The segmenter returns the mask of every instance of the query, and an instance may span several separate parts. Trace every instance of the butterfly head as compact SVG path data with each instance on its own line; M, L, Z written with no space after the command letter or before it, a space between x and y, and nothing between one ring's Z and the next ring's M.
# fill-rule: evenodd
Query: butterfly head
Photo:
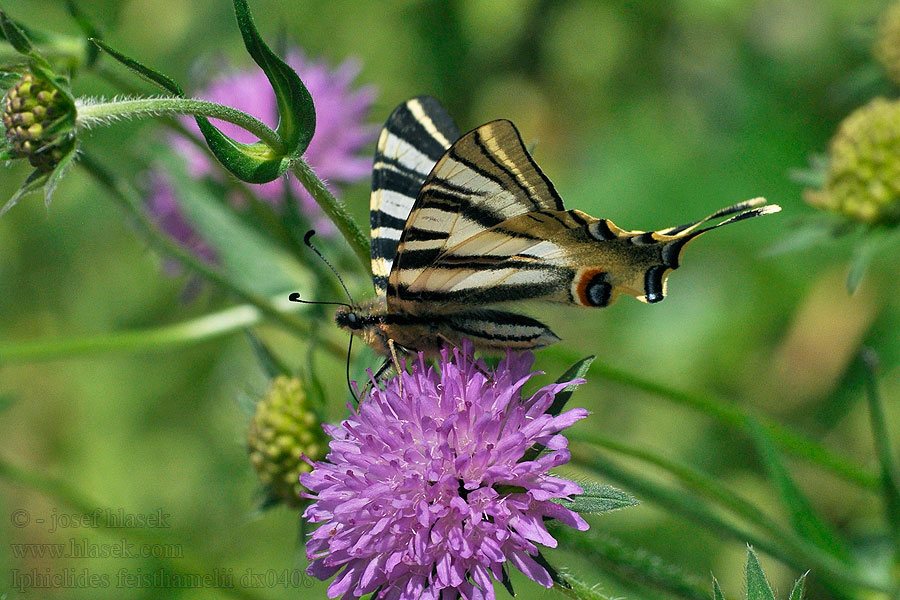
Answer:
M335 315L335 322L340 327L352 331L358 331L365 327L364 320L359 307L347 305L338 309Z

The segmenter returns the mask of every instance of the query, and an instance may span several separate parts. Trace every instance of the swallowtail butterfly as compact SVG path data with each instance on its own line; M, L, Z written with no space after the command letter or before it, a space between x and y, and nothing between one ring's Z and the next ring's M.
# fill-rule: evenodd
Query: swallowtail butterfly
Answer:
M477 350L496 353L507 349L536 349L560 340L549 328L536 319L487 307L519 300L542 300L588 307L606 307L624 292L650 304L664 299L668 272L678 267L684 246L706 231L738 221L781 210L759 198L724 208L699 221L651 232L622 230L607 219L597 219L577 210L566 210L558 193L527 152L516 128L507 120L493 121L461 135L443 106L432 97L416 97L395 108L381 132L375 151L370 211L372 273L377 298L366 304L341 308L334 317L338 325L358 335L383 355L390 356L392 344L401 351L421 350L433 355L446 343L457 345L467 337ZM710 226L706 222L725 217L730 217Z

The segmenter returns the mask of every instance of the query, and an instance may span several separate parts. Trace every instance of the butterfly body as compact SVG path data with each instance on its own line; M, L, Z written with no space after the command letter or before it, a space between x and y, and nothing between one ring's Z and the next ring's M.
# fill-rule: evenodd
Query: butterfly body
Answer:
M505 120L492 121L461 136L444 108L433 98L420 97L406 102L393 111L380 135L374 161L371 206L372 266L376 297L371 303L341 310L336 317L337 324L360 336L381 354L390 355L391 344L407 351L421 350L433 355L447 343L456 345L469 338L477 350L495 353L508 349L535 349L560 339L537 319L487 307L525 300L536 300L588 307L605 307L623 293L647 303L664 299L667 274L679 266L681 252L690 241L715 227L781 210L759 198L724 208L699 221L651 232L626 230L577 210L566 210L558 193L531 158L513 124ZM703 228L704 223L722 217L730 218Z

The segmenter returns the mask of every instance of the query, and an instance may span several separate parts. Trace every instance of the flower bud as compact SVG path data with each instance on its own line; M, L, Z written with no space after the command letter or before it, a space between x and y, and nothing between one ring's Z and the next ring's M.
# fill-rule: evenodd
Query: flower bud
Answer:
M73 150L75 141L74 134L75 114L70 108L70 104L57 89L48 82L29 73L25 73L20 82L9 90L3 102L3 122L11 155L16 158L27 158L32 166L40 172L49 172L61 161L64 156Z
M300 494L304 489L299 482L300 473L310 471L312 467L301 457L305 455L311 460L322 460L327 450L325 436L315 412L310 409L301 381L296 378L280 376L271 381L268 391L257 403L247 436L250 459L262 482L274 496L291 506L300 506L302 502Z
M804 197L809 204L830 211L839 213L856 220L871 224L897 224L900 220L900 102L878 98L844 118L830 144L828 162L824 187L820 190L806 190Z

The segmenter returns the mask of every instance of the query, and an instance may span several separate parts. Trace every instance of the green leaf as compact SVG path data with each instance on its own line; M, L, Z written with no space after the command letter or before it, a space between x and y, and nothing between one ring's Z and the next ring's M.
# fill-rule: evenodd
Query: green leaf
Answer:
M726 600L715 577L713 577L713 582L714 600Z
M19 82L22 78L21 74L13 72L0 72L0 96L5 96L7 92Z
M46 183L50 176L50 172L41 172L35 169L26 179L24 183L12 197L0 210L0 217L17 204L19 200L28 194L40 190Z
M63 157L54 169L50 173L44 187L44 191L45 205L49 206L53 194L57 185L71 165L76 155L75 149Z
M584 379L595 357L593 355L584 358L575 363L560 376L555 383L562 383L578 379ZM557 394L547 413L556 416L560 414L569 399L580 384L579 382L566 387Z
M855 247L852 257L846 283L846 287L849 294L853 294L857 288L870 264L876 256L881 244L881 240L876 237L870 237L865 239Z
M34 51L30 41L24 30L17 24L0 8L0 32L2 32L3 36L12 46L17 52L30 57L34 57Z
M592 482L580 482L583 494L574 497L571 501L559 499L558 503L567 508L579 513L602 513L638 505L638 501L627 493L611 486Z
M877 374L879 363L878 355L871 348L864 348L860 354L865 370L867 394L871 428L876 452L881 468L881 486L887 521L890 525L890 530L894 539L895 551L900 553L900 467L896 458L896 452L888 426L884 404L880 393Z
M150 83L159 87L167 92L180 97L184 97L184 93L182 89L175 80L164 74L148 67L140 62L125 55L113 48L103 40L92 36L89 41L105 51L116 60L143 79Z
M195 117L196 122L212 152L223 166L231 173L243 181L256 184L269 182L278 178L290 165L290 159L277 154L270 148L261 142L246 144L233 140L218 130L204 117ZM164 74L148 67L112 48L104 41L92 38L91 41L99 46L127 68L145 80L178 97L185 97L184 91L175 80Z
M248 329L246 333L256 357L268 379L273 379L279 375L291 376L292 374L290 370L268 347L253 331Z
M77 5L73 0L66 0L67 9L82 31L88 38L99 38L101 33L92 21ZM85 65L89 68L94 65L99 55L99 48L94 44L87 44L86 51Z
M748 552L746 570L747 600L775 600L774 594L759 563L758 558L752 547L748 547Z
M312 97L296 72L290 67L265 44L258 32L252 18L247 0L234 0L235 15L247 50L256 63L262 68L274 90L276 96L280 120L277 130L287 144L289 157L300 158L306 149L315 131L316 117Z
M240 219L233 209L229 206L203 182L191 178L185 170L183 159L167 149L160 149L157 156L174 184L181 212L203 239L213 247L217 254L227 277L237 286L245 290L268 296L299 289L311 289L311 279L307 271L288 253Z
M807 572L798 579L795 583L789 596L789 600L802 600Z
M835 532L818 514L792 478L783 464L777 451L762 426L754 419L748 419L750 433L756 445L760 456L779 495L782 504L788 512L792 527L796 533L842 561L848 562L850 557L849 552Z

